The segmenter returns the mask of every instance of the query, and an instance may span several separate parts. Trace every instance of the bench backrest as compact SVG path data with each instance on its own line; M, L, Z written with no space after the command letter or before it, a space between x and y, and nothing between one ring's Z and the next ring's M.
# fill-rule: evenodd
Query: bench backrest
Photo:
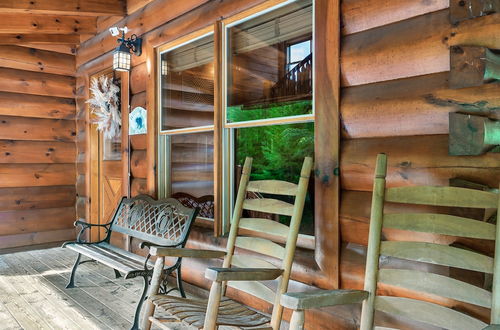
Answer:
M150 197L146 195L140 195L133 198L123 198L115 212L112 222L111 231L126 234L158 245L175 247L184 245L198 210L185 207L178 201L172 198L155 201Z
M362 330L374 329L374 310L400 318L412 320L440 328L466 330L483 329L487 324L473 316L451 308L455 305L461 306L465 303L491 309L491 323L500 323L500 293L498 289L500 264L498 259L466 248L451 246L445 241L436 239L436 235L443 235L473 239L496 241L496 250L499 251L498 240L500 232L495 224L475 220L441 213L415 213L411 210L406 213L394 213L383 209L386 203L425 205L429 207L499 209L499 195L492 192L453 187L412 186L386 188L386 178L387 160L386 155L379 154L375 173L364 289L370 293L362 308L361 325ZM493 275L493 291L462 281L467 278L446 276L446 272L435 273L431 267L410 268L414 261L429 264L456 268ZM413 233L404 237L406 241L386 240L382 230L400 230ZM379 263L381 257L407 261L396 266ZM402 288L404 297L389 296L391 290L381 290L382 286L386 288ZM426 233L427 238L416 233Z

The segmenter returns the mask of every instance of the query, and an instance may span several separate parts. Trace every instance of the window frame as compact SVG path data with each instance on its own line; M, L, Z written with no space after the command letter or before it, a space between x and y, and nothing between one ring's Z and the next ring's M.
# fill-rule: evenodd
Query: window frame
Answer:
M223 198L221 208L221 221L220 225L222 234L229 232L230 221L234 206L232 202L235 200L234 183L235 178L234 173L234 161L235 157L234 134L235 129L242 128L257 127L315 122L315 89L313 85L312 104L312 114L279 117L236 122L228 122L227 117L228 77L229 51L229 31L232 27L266 14L295 2L298 0L286 0L281 2L273 1L267 2L257 8L252 8L240 14L221 21L222 33L222 47L219 51L221 55L222 79L221 107L222 123L222 164L223 170L221 191ZM314 235L299 234L297 246L308 249L314 249L315 243L316 227ZM314 49L315 32L314 31L314 5L315 1L311 0L313 8L311 49ZM313 84L315 76L314 61L313 62Z
M162 66L161 55L168 52L208 36L213 35L215 40L215 30L214 26L209 26L164 44L155 49L156 59L155 68L157 80L156 85L156 106L155 112L158 119L157 122L157 166L158 170L157 181L157 193L159 198L166 198L171 196L170 160L170 140L172 136L179 135L194 134L206 132L214 132L215 124L167 130L162 130L162 86L161 82L162 72ZM197 223L210 227L214 226L215 219L197 217ZM217 166L214 158L214 168ZM214 63L215 61L215 50L214 48ZM214 99L214 114L215 112L215 101ZM215 83L214 85L214 95L215 93ZM215 79L215 70L214 72L214 81ZM214 181L214 190L215 188L215 179Z

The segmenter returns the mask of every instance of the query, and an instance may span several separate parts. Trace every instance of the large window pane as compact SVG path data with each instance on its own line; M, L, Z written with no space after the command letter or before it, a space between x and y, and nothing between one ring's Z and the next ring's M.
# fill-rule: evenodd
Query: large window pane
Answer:
M238 180L241 172L241 168L246 156L253 157L251 180L266 180L273 179L298 183L303 160L307 156L313 156L314 150L314 123L294 124L266 126L235 129L235 173ZM314 235L314 184L311 178L309 185L300 233ZM270 218L288 225L290 218L285 216L269 216ZM293 203L293 197L281 196L271 196ZM252 217L268 217L262 214L256 215L248 214ZM265 197L260 194L256 194L250 198L258 198Z
M213 125L214 109L214 75L213 54L214 50L213 35L210 35L161 54L161 124L162 130L168 130Z
M235 122L309 114L312 113L312 8L311 1L297 1L273 11L228 28L227 83L228 88L227 97L227 122Z

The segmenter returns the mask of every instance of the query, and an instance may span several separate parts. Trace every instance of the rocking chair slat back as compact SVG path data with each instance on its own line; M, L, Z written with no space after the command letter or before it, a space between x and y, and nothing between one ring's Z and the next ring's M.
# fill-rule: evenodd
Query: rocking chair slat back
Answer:
M277 293L265 285L257 282L227 282L228 286L241 290L274 304L271 326L275 329L279 328L282 315L282 306L278 303L282 293L287 291L293 258L306 196L309 178L313 163L311 157L306 157L303 164L298 184L274 180L270 180L249 182L252 161L251 157L246 159L243 169L233 215L227 246L227 253L223 267L237 266L252 267L276 267L264 259L258 263L259 258L258 254L266 255L280 260L283 273L278 282ZM291 216L290 226L264 219L250 218L241 218L244 209L253 211ZM280 199L268 198L246 199L247 191L274 195L295 196L293 205ZM263 232L286 239L285 247L268 239L251 236L253 232ZM240 253L234 254L235 247L255 252L251 257ZM240 229L245 229L245 237L239 233ZM250 262L246 265L242 264L243 259Z
M449 215L435 214L384 214L384 202L392 202L408 204L423 204L437 206L481 208L492 208L499 209L499 197L496 193L456 187L415 187L385 188L387 161L385 154L378 155L374 183L365 279L365 290L370 293L368 298L362 303L361 330L374 329L374 309L399 317L407 318L446 329L483 329L487 324L469 315L435 303L402 297L377 296L377 282L406 289L410 292L423 292L425 296L439 296L487 308L491 307L491 323L498 323L500 319L500 310L498 306L500 297L498 289L500 265L499 258L493 258L467 249L440 244L430 241L426 242L408 241L382 241L382 227L401 230L491 240L496 240L496 252L500 252L498 240L500 236L498 226L476 220ZM412 269L379 269L379 256L390 257L475 271L493 275L493 292L471 284L439 274L429 273Z

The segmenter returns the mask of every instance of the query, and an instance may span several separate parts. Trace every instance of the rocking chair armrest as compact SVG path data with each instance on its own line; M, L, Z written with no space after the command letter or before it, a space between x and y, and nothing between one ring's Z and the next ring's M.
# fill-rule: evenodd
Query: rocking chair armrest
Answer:
M208 268L205 273L205 277L210 280L218 282L227 281L254 281L273 280L280 276L283 272L283 269L265 268Z
M318 308L330 306L350 304L360 303L369 296L369 292L361 290L314 290L316 291L307 292L287 293L281 296L281 305L292 310L300 310L312 308Z
M220 258L226 255L226 251L208 250L194 249L182 248L178 248L155 246L150 246L150 254L154 256L164 257L193 258Z

